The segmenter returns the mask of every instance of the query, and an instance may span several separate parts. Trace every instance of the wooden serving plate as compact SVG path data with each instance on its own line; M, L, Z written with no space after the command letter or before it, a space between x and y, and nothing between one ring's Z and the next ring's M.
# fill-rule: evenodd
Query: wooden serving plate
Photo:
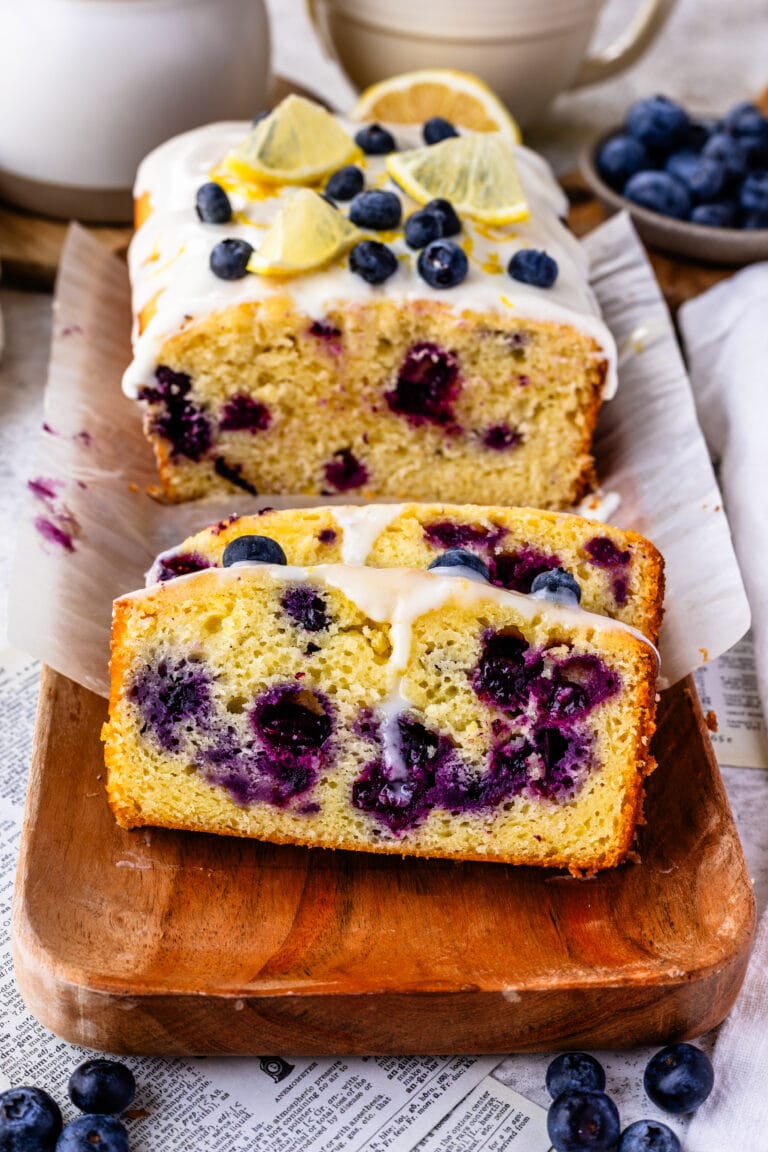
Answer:
M291 847L163 830L124 831L116 825L105 800L100 728L106 714L106 701L45 668L14 905L13 941L17 980L27 1005L46 1026L70 1041L118 1053L491 1053L578 1046L619 1047L696 1036L717 1024L728 1012L744 975L754 924L753 895L730 809L690 679L663 694L655 752L661 766L648 782L647 822L639 834L640 861L583 881L541 869L406 859Z

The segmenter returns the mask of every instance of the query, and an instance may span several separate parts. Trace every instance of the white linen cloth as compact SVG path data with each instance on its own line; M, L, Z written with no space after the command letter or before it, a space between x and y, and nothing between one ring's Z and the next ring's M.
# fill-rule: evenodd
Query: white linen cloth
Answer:
M683 306L679 315L700 422L715 462L719 465L721 487L752 614L758 684L763 710L768 716L768 262L749 267ZM746 979L736 1005L723 1025L714 1050L715 1084L711 1095L692 1120L686 1137L685 1152L719 1152L738 1148L740 1152L765 1152L768 1148L768 910L762 914Z

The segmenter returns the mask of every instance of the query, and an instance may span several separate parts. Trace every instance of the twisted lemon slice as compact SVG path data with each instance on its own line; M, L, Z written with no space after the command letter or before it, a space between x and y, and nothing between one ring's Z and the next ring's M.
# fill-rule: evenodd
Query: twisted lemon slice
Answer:
M500 225L522 220L530 214L514 157L514 147L506 135L479 133L447 139L435 145L389 155L386 162L389 174L406 193L421 205L435 198L447 198L458 213L490 225Z
M267 116L256 124L246 138L224 160L223 167L239 179L270 184L307 184L317 182L349 161L357 151L355 143L330 112L315 102L296 95L289 95Z
M364 234L348 221L340 212L316 193L308 189L299 189L291 196L280 210L266 233L259 248L251 257L248 264L248 270L262 275L279 276L291 276L323 267L349 249Z
M479 78L470 73L447 69L427 69L403 74L380 82L364 90L352 114L355 120L376 120L405 124L422 123L432 117L441 116L456 126L479 132L503 132L519 143L521 138L519 129L515 121L495 95Z

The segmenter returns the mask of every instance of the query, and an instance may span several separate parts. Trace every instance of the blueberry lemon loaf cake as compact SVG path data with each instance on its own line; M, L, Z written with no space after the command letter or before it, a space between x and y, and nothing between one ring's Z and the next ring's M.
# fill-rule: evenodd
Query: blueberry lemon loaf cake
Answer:
M214 124L177 137L150 154L141 165L136 183L137 225L129 257L134 303L134 358L124 377L124 390L141 403L166 498L177 501L227 491L316 495L348 492L369 498L474 500L562 508L575 503L593 483L592 436L601 400L615 388L614 346L589 287L584 253L560 220L568 204L544 161L505 132L462 132L426 145L419 128L353 124L293 95L250 128L244 122Z
M640 813L643 777L655 766L648 750L653 728L657 655L651 643L628 626L580 609L578 583L562 572L544 574L530 596L495 588L485 580L482 562L471 552L447 553L429 570L344 565L288 566L279 545L269 537L241 537L229 544L224 567L195 572L126 596L115 603L110 719L105 729L109 803L124 827L149 824L325 847L566 867L576 874L613 866L626 857Z
M250 535L266 535L278 541L291 565L312 565L334 563L361 564L373 567L427 567L442 551L460 548L482 559L492 585L528 594L535 579L548 571L564 569L580 584L582 608L632 625L655 643L661 622L664 578L662 557L654 546L641 535L577 516L524 508L485 507L411 503L402 505L333 506L288 510L269 509L257 514L230 518L206 528L158 557L148 574L148 582L165 581L190 572L221 566L225 549L236 539Z

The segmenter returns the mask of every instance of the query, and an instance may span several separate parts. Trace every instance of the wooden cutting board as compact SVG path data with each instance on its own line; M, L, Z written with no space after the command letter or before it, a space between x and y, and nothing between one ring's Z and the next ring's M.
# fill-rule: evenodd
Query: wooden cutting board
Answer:
M45 669L14 906L13 937L17 980L26 1003L45 1026L72 1042L119 1053L487 1053L570 1047L622 1047L700 1035L727 1014L744 975L754 923L754 901L733 819L690 680L663 694L655 750L660 767L648 782L647 822L639 832L639 861L585 880L541 869L372 856L161 830L124 831L117 826L105 801L100 727L106 716L105 701L54 672Z

